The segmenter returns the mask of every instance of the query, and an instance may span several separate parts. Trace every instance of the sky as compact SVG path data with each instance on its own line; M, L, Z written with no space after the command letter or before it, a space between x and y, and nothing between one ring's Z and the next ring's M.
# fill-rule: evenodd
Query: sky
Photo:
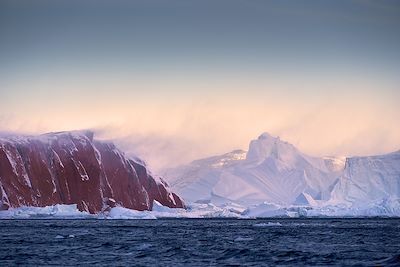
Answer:
M125 149L141 156L156 169L172 166L210 155L225 153L238 148L247 149L249 141L266 131L292 143L310 155L367 155L385 153L400 149L400 3L396 1L262 1L255 0L179 1L63 1L10 1L0 0L0 131L34 134L55 131L82 129L95 129L98 138L114 139Z

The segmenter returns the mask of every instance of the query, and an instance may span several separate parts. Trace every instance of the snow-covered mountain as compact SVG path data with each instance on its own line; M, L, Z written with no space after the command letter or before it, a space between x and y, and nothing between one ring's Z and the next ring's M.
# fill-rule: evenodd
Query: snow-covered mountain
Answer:
M174 189L185 199L190 202L211 203L221 207L238 204L247 209L243 214L250 216L290 216L294 214L308 216L400 216L400 151L395 152L384 155L363 157L314 157L304 154L292 145L268 134L264 133L250 143L248 152L238 150L222 155L194 161L190 164L173 169L167 170L165 174Z
M188 165L169 170L165 174L174 189L185 199L191 202L205 202L220 203L233 202L248 205L260 203L265 201L284 205L295 204L307 204L311 201L317 200L328 200L333 186L341 174L343 167L341 159L312 157L300 152L295 146L263 132L257 139L250 142L248 153L238 150L223 155L195 161Z
M186 209L167 209L162 205L174 208L184 207L181 197L170 191L166 182L150 173L142 160L128 157L111 143L95 140L92 132L61 132L32 137L22 136L9 136L0 138L0 210L9 209L0 213L1 218L18 218L30 215L63 217L69 214L80 217L92 216L86 212L98 213L100 217L124 218L188 217L193 218L216 217L238 217L243 218L285 216L293 217L306 216L400 216L400 151L378 156L344 158L332 157L314 157L304 154L291 144L265 133L249 143L249 151L237 150L222 155L194 161L187 165L168 170L164 175L172 185L172 189L187 201ZM141 213L134 210L146 210Z

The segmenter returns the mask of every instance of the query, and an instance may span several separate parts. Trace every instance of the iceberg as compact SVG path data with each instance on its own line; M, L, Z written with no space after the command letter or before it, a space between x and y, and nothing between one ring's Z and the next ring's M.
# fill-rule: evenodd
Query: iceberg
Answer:
M220 207L210 203L206 204L193 203L188 205L187 209L179 209L166 207L155 201L153 202L153 211L139 211L122 207L115 207L108 210L95 214L79 211L76 204L68 205L58 205L43 207L21 207L0 211L0 219L102 219L141 219L180 218L229 218L244 219L267 218L287 218L312 217L400 217L400 199L388 199L363 206L331 205L330 204L312 207L308 206L282 206L275 204L266 202L250 206L245 209L237 204L231 203Z
M120 206L114 207L102 212L95 214L79 211L76 204L66 205L58 205L42 207L24 207L12 208L0 211L0 219L84 219L146 219L169 218L218 218L222 217L227 218L238 218L243 217L239 213L231 211L229 207L224 208L218 207L212 204L195 204L189 205L187 209L171 208L162 205L158 202L154 201L152 211L140 211L122 207Z
M189 164L165 171L165 176L174 190L188 202L211 202L218 205L227 202L234 202L244 206L248 206L265 202L276 203L280 205L290 205L295 203L302 194L306 198L301 201L313 202L317 200L329 200L331 189L339 177L344 166L342 161L332 158L322 158L314 157L304 154L291 144L269 134L265 133L250 142L248 152L237 150L223 155L194 161Z
M96 216L87 212L79 211L77 205L77 204L66 205L62 204L57 204L57 205L42 207L31 207L25 206L16 208L12 208L5 210L0 211L0 219L32 219L43 218L66 219L78 219L93 218Z
M359 157L315 157L304 154L294 146L282 140L267 133L263 133L256 139L251 141L248 152L238 150L218 156L197 160L189 164L165 171L165 175L174 190L189 203L209 203L223 209L235 205L241 208L235 212L241 216L256 217L320 217L331 216L335 217L400 216L399 208L400 190L400 151L383 155Z

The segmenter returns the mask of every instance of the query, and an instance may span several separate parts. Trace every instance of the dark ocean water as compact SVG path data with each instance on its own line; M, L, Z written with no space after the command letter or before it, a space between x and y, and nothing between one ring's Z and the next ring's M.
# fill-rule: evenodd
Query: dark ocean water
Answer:
M74 266L78 265L155 266L258 266L289 265L297 266L308 265L365 265L369 266L384 265L400 266L400 219L277 219L255 220L221 219L161 219L159 220L0 220L0 266L26 265L27 266L59 265Z

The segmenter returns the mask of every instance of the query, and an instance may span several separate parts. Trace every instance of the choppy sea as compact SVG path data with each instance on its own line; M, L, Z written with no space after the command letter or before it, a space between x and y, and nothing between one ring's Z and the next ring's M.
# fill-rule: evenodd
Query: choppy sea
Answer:
M44 266L48 265L63 266L91 265L96 266L273 266L277 265L300 266L308 265L315 266L335 265L340 266L400 266L400 219L330 219L307 219L171 219L143 220L0 220L0 266Z

